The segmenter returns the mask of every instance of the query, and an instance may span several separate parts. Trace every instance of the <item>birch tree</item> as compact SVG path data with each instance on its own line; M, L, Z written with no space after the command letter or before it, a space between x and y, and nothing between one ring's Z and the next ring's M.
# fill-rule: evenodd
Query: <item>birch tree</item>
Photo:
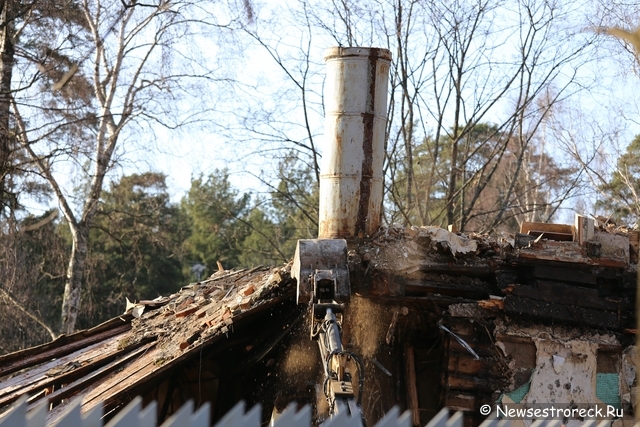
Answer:
M41 175L53 190L72 235L72 248L68 264L62 306L61 331L68 334L74 331L80 307L89 233L99 206L100 198L108 174L114 167L127 146L131 149L132 130L135 124L147 132L147 136L137 135L151 142L149 122L174 129L184 123L184 118L171 106L180 102L191 81L208 76L197 59L187 57L194 50L185 48L192 26L195 3L155 1L142 3L111 0L83 0L80 8L84 18L85 32L62 43L72 43L80 52L78 63L58 63L54 68L61 76L46 106L56 105L57 109L46 111L27 98L12 97L12 106L16 119L20 144L37 166ZM55 169L59 163L84 175L84 192L76 198L64 169ZM79 92L83 92L80 101L66 102ZM206 11L200 10L200 22ZM67 140L60 140L62 131Z

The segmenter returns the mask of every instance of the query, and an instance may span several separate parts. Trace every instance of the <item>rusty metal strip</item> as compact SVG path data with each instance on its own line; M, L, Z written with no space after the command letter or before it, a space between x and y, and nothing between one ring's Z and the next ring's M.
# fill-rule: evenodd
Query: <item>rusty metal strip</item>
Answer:
M376 74L377 62L379 55L379 49L371 49L369 54L367 68L367 83L368 87L366 105L367 112L362 114L363 128L363 157L361 169L360 192L359 202L356 219L355 231L356 235L362 234L367 235L367 220L370 214L369 207L371 196L371 187L374 176L373 165L373 149L376 87Z

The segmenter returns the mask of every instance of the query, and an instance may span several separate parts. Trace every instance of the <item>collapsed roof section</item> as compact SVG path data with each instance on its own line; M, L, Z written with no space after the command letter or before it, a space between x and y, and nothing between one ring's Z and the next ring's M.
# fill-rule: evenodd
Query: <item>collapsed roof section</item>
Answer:
M81 398L83 413L97 405L105 404L105 413L121 406L137 394L147 395L167 378L216 345L221 349L226 347L230 340L244 345L243 361L258 362L283 333L278 326L292 322L300 313L291 307L296 285L291 279L287 268L271 268L260 267L250 270L222 271L201 282L185 286L177 294L131 305L125 315L115 318L92 329L61 337L50 343L0 357L0 408L14 402L21 395L30 394L28 402L32 408L46 400L53 408L48 416L50 422L56 421L63 412L71 398ZM273 317L276 312L280 313L273 324L277 326L265 332L257 324ZM161 421L172 412L167 405L160 408Z

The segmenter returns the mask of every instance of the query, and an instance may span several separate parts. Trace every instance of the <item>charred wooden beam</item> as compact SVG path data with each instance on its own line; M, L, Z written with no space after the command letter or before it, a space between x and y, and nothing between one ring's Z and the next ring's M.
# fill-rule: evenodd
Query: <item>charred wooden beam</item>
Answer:
M414 348L410 345L405 345L405 370L407 394L407 406L412 414L412 424L415 426L420 426L420 417L418 396L415 366L415 359Z
M586 246L582 245L577 242L563 242L541 239L543 240L530 242L528 246L520 248L516 257L518 261L525 260L532 260L554 263L558 266L565 265L595 266L619 268L626 268L628 265L628 254L626 259L616 252L610 251L603 251L600 257L589 256Z
M523 297L535 300L555 303L560 302L564 304L615 312L619 310L621 303L605 299L600 297L597 289L578 287L555 282L543 281L534 281L535 286L515 285L508 288L511 295Z
M533 277L563 282L576 283L595 286L597 281L596 277L590 267L587 272L573 267L569 268L565 268L546 265L536 265L533 269Z
M435 274L425 274L418 278L409 278L394 274L380 274L372 278L372 294L377 295L402 296L418 296L434 294L467 298L474 299L483 299L488 298L491 291L490 285L480 279L466 276L455 276L443 274Z
M562 322L573 324L613 329L620 328L620 320L617 313L613 312L566 305L559 303L544 301L513 295L507 295L505 299L505 313L526 316L536 320Z
M496 281L497 286L501 289L511 284L520 283L520 279L516 270L514 269L503 269L495 271L495 275Z

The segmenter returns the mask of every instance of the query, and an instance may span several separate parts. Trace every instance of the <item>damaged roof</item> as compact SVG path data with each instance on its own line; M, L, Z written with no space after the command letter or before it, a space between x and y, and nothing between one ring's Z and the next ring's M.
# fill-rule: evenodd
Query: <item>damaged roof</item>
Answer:
M110 403L119 401L123 396L133 392L140 383L159 376L200 351L202 347L211 345L230 334L244 334L247 321L257 317L266 310L294 297L295 285L289 274L289 267L277 268L258 267L250 270L222 271L201 282L188 285L173 295L131 305L125 315L110 320L91 329L59 338L47 344L13 353L0 357L0 408L13 402L25 393L31 395L28 401L30 408L46 400L53 405L69 401L69 397L81 395L83 413L104 402L106 411ZM55 407L48 415L48 422L55 422L67 406L63 403ZM63 388L54 389L53 384L66 383Z

